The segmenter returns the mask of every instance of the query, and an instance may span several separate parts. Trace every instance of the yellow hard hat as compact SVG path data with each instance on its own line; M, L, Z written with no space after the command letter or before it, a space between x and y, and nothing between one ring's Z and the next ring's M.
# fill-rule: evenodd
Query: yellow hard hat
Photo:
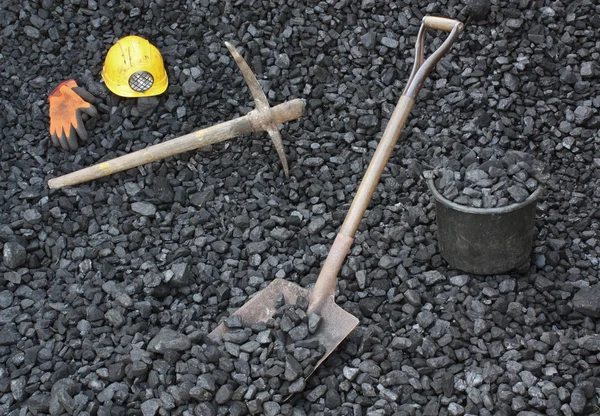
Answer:
M168 85L168 79L161 54L156 47L149 43L146 39L136 36L127 36L116 42L109 50L106 57L101 75L108 89L118 96L127 97L145 97L158 95L164 92Z

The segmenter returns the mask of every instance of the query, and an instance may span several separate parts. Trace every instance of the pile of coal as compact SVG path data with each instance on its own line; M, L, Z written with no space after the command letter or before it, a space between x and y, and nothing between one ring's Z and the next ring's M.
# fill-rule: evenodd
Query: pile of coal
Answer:
M237 413L242 414L281 414L281 405L289 396L302 391L306 385L306 379L313 371L318 361L326 350L314 336L322 318L316 313L307 314L308 300L302 297L298 297L295 304L286 304L282 295L276 302L277 311L268 322L245 325L238 315L233 315L223 321L227 329L222 338L223 342L217 345L204 345L201 352L197 358L207 364L206 371L199 377L195 387L190 390L190 395L200 402L198 411L204 414L219 414L219 407L228 407L231 414Z
M525 152L512 150L505 151L495 148L464 149L457 145L454 157L443 157L434 172L436 189L447 199L461 205L478 208L488 208L501 207L523 202L547 180L544 163L535 159L534 155Z

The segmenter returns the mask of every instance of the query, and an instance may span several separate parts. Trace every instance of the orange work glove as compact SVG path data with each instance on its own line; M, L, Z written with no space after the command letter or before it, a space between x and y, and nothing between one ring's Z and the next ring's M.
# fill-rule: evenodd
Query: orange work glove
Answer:
M91 104L96 102L95 97L85 90L77 85L76 80L70 79L59 84L50 94L48 98L49 105L50 125L50 133L53 145L57 147L61 147L65 150L77 150L79 146L77 135L82 141L87 141L88 135L82 120L82 112L91 117L97 116L97 109Z

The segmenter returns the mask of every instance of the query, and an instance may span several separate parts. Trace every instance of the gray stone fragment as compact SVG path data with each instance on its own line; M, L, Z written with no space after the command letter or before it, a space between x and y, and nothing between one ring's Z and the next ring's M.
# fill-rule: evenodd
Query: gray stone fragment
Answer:
M15 269L21 266L25 263L27 258L26 251L25 247L18 243L13 241L5 243L3 249L3 261L6 266L11 269Z
M15 401L20 402L24 399L25 395L25 389L27 381L26 376L22 376L11 380L10 387L12 395Z
M186 286L189 282L191 271L188 263L177 263L172 265L170 270L165 274L165 281L170 285L174 287L182 287Z
M589 316L593 318L600 318L600 284L591 287L579 290L574 296L572 301L573 305L573 309L579 312L584 315Z
M348 380L353 381L359 373L359 369L358 368L345 366L343 369L343 376Z
M303 374L302 366L298 362L294 357L288 354L286 358L285 369L284 375L285 379L291 382L296 380L300 376Z
M186 80L182 85L182 92L185 98L186 97L192 97L202 88L201 84L197 83L191 79Z
M581 388L577 387L571 392L571 396L569 405L572 411L576 414L583 414L584 411L587 404L587 400L586 396L584 392Z
M316 313L312 313L309 315L308 326L308 330L310 334L314 334L318 329L322 319L321 316Z
M125 313L123 308L120 307L116 308L111 308L105 313L105 317L109 324L115 328L119 328L123 326L127 321L125 317Z
M36 28L32 26L25 26L23 29L23 31L27 36L31 38L36 39L40 38L40 31Z
M14 322L14 321L21 312L21 310L20 306L12 306L3 310L0 310L0 325L5 325Z
M409 376L404 371L398 370L393 370L381 377L380 381L382 385L386 387L403 385L409 383Z
M392 339L391 346L392 348L397 349L404 350L409 348L412 346L412 342L409 338L397 336Z
M49 412L50 394L46 393L42 393L40 394L35 394L28 399L27 402L28 410L35 416L42 414L46 414Z
M520 86L520 82L518 77L510 73L505 73L503 78L505 87L511 92L515 92L519 91Z
M454 416L461 416L465 414L465 410L463 406L455 402L453 402L448 405L448 411L449 415Z
M168 350L185 351L191 347L191 341L187 336L171 329L166 328L162 328L158 334L152 339L148 345L148 351L163 354Z
M175 401L173 397L169 392L164 391L160 393L160 402L162 406L163 407L168 410L171 410L175 408Z
M42 219L42 215L38 210L31 208L33 209L28 209L24 211L23 212L22 216L24 220L31 224L39 224Z
M152 115L154 111L157 107L159 103L159 99L156 97L139 97L136 101L137 109L141 116L148 117Z
M579 105L581 106L576 107L574 114L575 118L575 122L580 125L584 123L590 119L594 112L593 109L585 106Z
M491 6L491 2L487 0L471 0L467 2L466 11L467 15L470 16L473 21L478 21L486 19L489 13Z
M288 334L293 341L299 341L305 339L308 335L309 332L307 327L306 324L302 324L297 326L290 330Z
M206 416L215 416L217 413L215 406L212 403L204 402L199 404L194 408L194 413L195 415Z
M519 203L525 201L529 196L529 194L526 189L522 187L517 185L512 185L514 186L511 186L507 189L510 195L515 202Z
M283 69L285 69L289 68L290 64L290 59L288 55L284 53L277 55L277 56L275 60L275 65Z
M141 409L143 416L155 416L159 409L161 405L161 401L160 400L156 398L152 398L143 402L141 405Z
M58 380L52 385L51 392L51 396L49 404L49 413L52 415L62 415L65 411L69 414L73 414L74 401L72 397L80 391L80 385L71 379L64 378L59 380Z
M132 362L131 366L127 374L127 377L131 379L138 377L145 376L148 372L148 365L142 361L137 360Z
M246 245L246 249L249 255L250 254L260 254L264 252L269 249L269 244L268 242L263 240L264 241L251 242Z
M145 287L150 288L154 288L159 286L163 280L161 275L156 272L152 271L150 271L143 276L142 280L144 284Z
M431 270L433 271L426 271L422 273L424 280L425 284L429 286L445 280L447 278L446 277L436 270Z
M280 414L281 407L277 402L271 401L269 401L263 404L263 411L265 416L275 416Z
M223 334L223 341L230 342L240 345L248 341L251 335L251 331L237 328L228 331Z
M381 42L382 45L387 47L391 49L395 49L398 47L399 43L397 40L387 37L383 37L380 42Z
M435 369L438 369L447 367L453 363L452 359L451 359L447 356L439 356L441 357L436 357L427 359L426 361L428 366Z
M468 182L472 183L476 183L484 179L487 179L489 176L486 172L480 169L470 169L472 170L467 170L465 173L465 180Z
M240 346L240 350L247 353L251 354L257 350L260 347L260 343L259 343L255 341L250 341Z
M367 359L359 363L359 370L364 373L371 375L372 377L379 378L381 374L381 367L374 360L370 359Z
M4 309L9 307L12 304L14 297L11 291L7 290L2 290L4 291L0 291L0 309Z
M356 272L356 278L358 285L361 290L366 288L367 275L365 270L360 270Z
M294 324L290 317L286 315L281 318L281 320L279 324L281 330L287 333L293 328L294 328Z
M269 344L271 341L271 331L272 330L268 329L258 333L255 340L261 344L266 345L264 344Z
M382 256L379 262L379 267L385 270L388 270L394 268L399 265L402 261L402 259L397 257L393 257L389 255L385 254L387 255Z
M202 388L210 392L215 392L216 390L216 382L215 377L211 374L206 373L201 375L200 375L197 380L197 385Z
M469 282L469 275L459 275L455 276L450 277L450 283L455 286L460 287L464 286L465 285Z
M418 292L412 289L407 289L404 294L406 301L410 304L414 306L420 306L421 304L421 297Z
M523 25L523 20L518 18L507 18L509 19L505 19L504 23L505 21L506 26L512 29L521 29Z
M315 402L325 394L327 390L327 386L323 384L316 387L310 392L308 394L306 397L310 402Z
M377 389L379 390L379 394L381 398L391 403L395 403L398 399L398 394L392 390L388 389L381 384L377 384Z
M189 393L190 397L198 401L208 401L212 399L213 395L214 394L198 386L195 386L190 389Z
M224 320L224 322L225 326L230 329L239 329L243 328L243 323L240 315L232 315L228 317Z
M312 218L311 222L308 224L308 228L309 232L311 235L315 235L321 230L325 227L326 223L325 219L323 217L317 216Z
M368 115L363 115L358 118L357 124L359 128L361 128L365 129L377 126L379 122L379 120L377 116L370 114L366 114Z
M552 250L557 251L561 250L565 247L566 243L567 242L563 239L559 239L547 238L546 243Z
M596 71L597 66L596 62L592 61L588 61L586 62L582 62L580 66L580 75L584 78L589 78L593 77Z
M503 294L514 292L516 287L516 281L513 279L505 279L500 282L500 283L498 288L500 293Z
M153 216L156 214L157 210L156 206L154 204L147 202L135 202L130 205L132 206L131 207L132 211L145 216Z
M303 391L306 385L306 381L304 377L301 377L291 383L287 391L291 394L299 393L299 392Z
M578 338L575 340L580 347L585 349L593 353L600 352L600 334L595 334L593 335L589 335Z
M125 182L124 186L126 193L130 196L134 196L138 194L141 190L141 188L138 184L131 182Z
M95 305L91 305L87 307L86 314L87 320L90 322L94 322L99 321L104 319L104 315L102 312L102 310Z
M220 405L227 403L229 401L233 394L235 389L234 388L231 384L226 384L220 387L215 396L215 402Z
M367 33L363 34L360 38L360 40L363 45L366 49L371 49L375 46L376 42L376 32L374 31L368 31Z
M479 198L482 196L482 192L470 187L464 187L462 193L470 198ZM471 201L472 204L475 201Z
M115 298L115 303L120 306L124 308L128 308L132 306L133 305L133 301L130 296L125 293L119 293Z

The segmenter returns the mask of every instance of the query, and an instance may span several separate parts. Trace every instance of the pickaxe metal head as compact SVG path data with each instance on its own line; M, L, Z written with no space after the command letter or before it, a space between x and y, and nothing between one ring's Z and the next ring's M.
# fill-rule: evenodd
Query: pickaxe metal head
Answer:
M233 45L228 42L224 43L233 57L243 76L247 84L253 98L258 115L257 119L261 130L267 131L273 143L281 161L286 177L290 178L288 164L283 145L281 136L273 117L269 103L256 77L246 62Z

